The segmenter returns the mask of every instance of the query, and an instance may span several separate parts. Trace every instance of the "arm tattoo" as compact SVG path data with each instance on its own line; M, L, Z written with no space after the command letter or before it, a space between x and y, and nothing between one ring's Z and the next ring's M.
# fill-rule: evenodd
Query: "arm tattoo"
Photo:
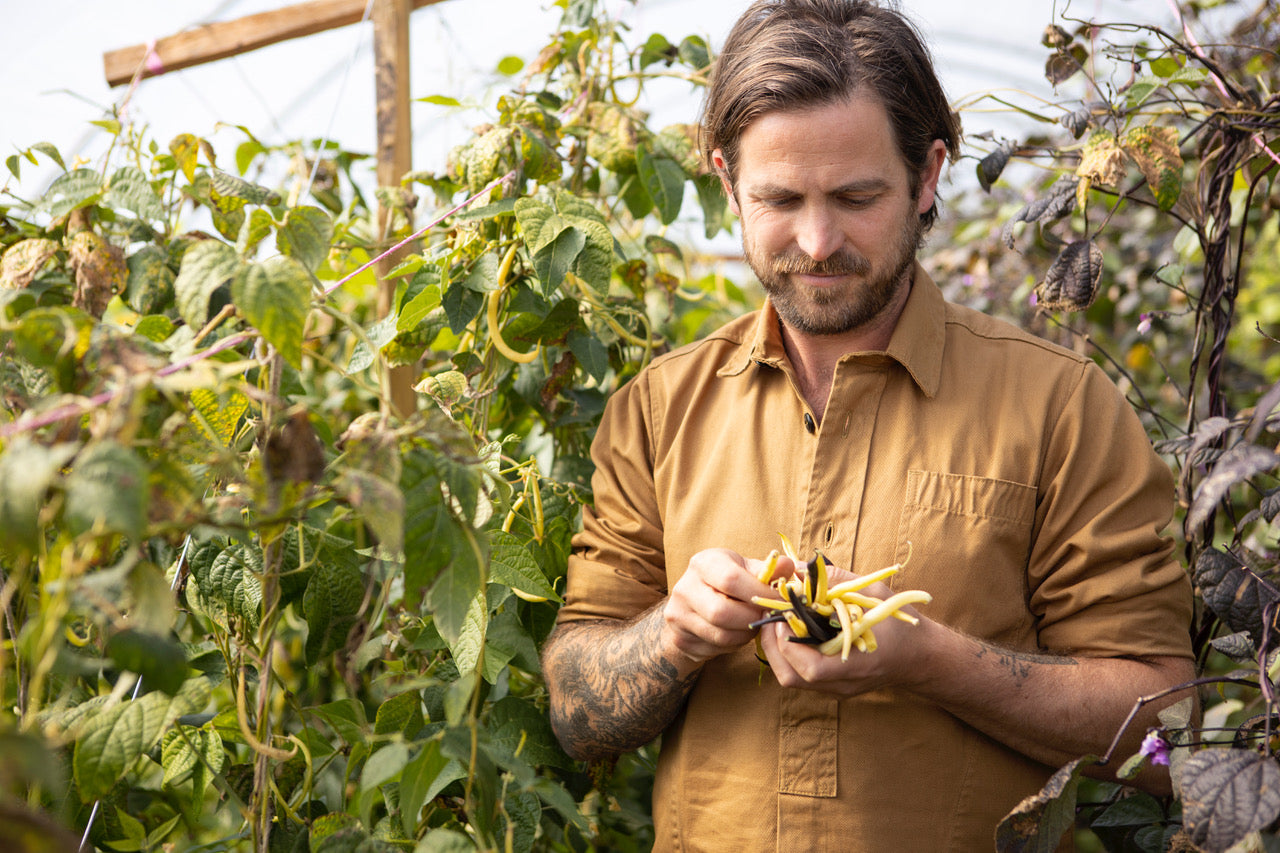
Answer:
M1018 683L1025 682L1036 665L1071 666L1077 665L1078 661L1073 657L1029 653L1003 648L984 641L978 641L979 646L978 657L984 657L989 653L995 656L998 662L1007 668Z
M548 644L542 665L551 695L551 719L554 731L567 753L581 760L593 760L618 754L647 744L663 731L677 715L697 678L698 670L681 680L675 665L661 655L658 644L662 621L660 606L629 622L605 622L572 623L559 626Z

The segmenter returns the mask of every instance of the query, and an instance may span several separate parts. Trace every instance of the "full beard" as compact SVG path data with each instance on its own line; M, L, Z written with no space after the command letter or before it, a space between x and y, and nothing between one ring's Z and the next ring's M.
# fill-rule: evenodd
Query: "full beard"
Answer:
M866 326L877 318L892 303L901 289L910 286L909 274L923 231L914 210L902 229L883 266L877 268L864 256L850 249L844 249L818 262L797 249L769 257L758 249L744 232L743 244L746 260L767 293L781 320L797 332L814 335L836 335ZM845 275L855 279L827 288L807 288L797 285L790 277L795 274Z

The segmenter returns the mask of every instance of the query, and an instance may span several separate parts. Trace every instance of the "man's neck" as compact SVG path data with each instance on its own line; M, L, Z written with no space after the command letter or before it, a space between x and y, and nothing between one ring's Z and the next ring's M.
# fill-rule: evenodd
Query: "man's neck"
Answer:
M798 331L779 320L783 344L794 369L801 392L817 418L821 420L829 397L837 364L846 355L859 352L883 351L887 349L895 328L912 289L908 286L899 289L897 296L878 316L868 323L843 333L831 335L813 335Z

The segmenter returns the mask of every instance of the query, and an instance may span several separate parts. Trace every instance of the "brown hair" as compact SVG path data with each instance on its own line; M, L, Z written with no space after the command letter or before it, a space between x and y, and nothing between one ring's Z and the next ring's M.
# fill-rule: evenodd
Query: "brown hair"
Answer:
M740 137L750 123L767 112L828 104L863 90L876 95L887 111L898 149L912 177L912 191L916 194L933 140L943 140L951 159L958 157L961 131L958 118L952 111L933 68L929 52L913 24L897 11L866 0L756 0L736 22L715 62L704 104L700 135L701 154L707 167L713 169L712 152L721 149L731 186L736 182L736 164ZM937 216L936 202L920 219L927 230Z

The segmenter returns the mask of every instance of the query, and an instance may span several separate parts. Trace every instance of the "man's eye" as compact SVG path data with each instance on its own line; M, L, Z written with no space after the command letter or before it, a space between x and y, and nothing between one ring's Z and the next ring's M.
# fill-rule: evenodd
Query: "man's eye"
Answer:
M874 200L874 197L858 196L845 196L840 198L840 201L844 206L852 208L861 208L869 206Z
M777 209L781 209L793 206L796 202L795 197L777 197L762 199L763 204L768 207Z

